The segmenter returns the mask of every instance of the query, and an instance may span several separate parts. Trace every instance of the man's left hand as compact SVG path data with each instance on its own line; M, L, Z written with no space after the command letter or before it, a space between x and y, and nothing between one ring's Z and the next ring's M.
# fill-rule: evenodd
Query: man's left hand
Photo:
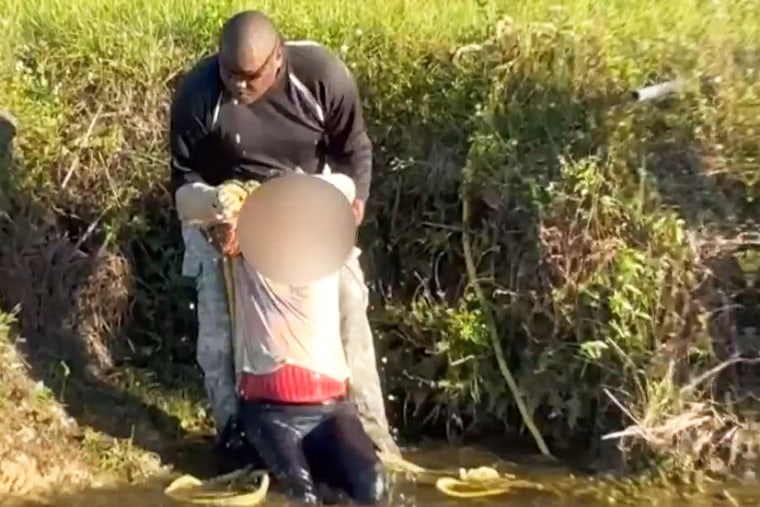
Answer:
M361 224L363 220L364 216L365 209L365 205L364 201L359 199L355 199L352 203L352 209L357 226Z

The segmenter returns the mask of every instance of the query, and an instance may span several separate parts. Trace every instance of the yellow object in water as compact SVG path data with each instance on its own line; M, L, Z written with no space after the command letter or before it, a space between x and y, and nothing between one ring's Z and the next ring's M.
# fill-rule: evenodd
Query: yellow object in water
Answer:
M166 495L175 500L194 504L221 507L252 507L260 504L265 500L269 487L269 477L266 471L244 468L225 475L220 476L204 482L191 475L184 475L174 480L164 491Z
M410 462L401 457L390 454L380 454L379 457L388 471L396 473L403 473L415 476L419 479L427 477L434 478L436 489L448 496L460 498L475 498L505 494L511 490L520 488L524 489L545 490L545 488L539 484L521 480L512 475L507 474L501 475L495 468L483 466L472 469L460 469L458 478L452 477L453 472L444 470L430 470Z
M266 471L247 468L203 482L192 476L185 475L172 482L165 490L166 495L176 500L195 504L222 507L253 507L259 505L265 500L269 485L269 477ZM524 488L544 490L541 485L519 480L514 476L506 474L502 475L495 469L483 466L473 469L460 469L458 478L450 477L451 472L426 469L395 455L381 453L379 456L388 472L408 474L420 477L435 477L435 487L446 495L459 498L474 498L504 494L513 489Z
M501 476L495 469L488 467L478 467L480 468L470 470L460 469L460 478L446 477L441 477L436 482L436 488L440 491L449 496L463 498L492 496L506 493L510 488L508 481L516 479L512 476Z

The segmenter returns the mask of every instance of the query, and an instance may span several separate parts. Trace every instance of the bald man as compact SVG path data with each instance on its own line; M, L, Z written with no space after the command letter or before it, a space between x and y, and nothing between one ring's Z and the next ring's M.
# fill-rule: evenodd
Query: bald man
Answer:
M230 180L261 182L294 170L315 174L329 170L349 175L357 188L352 204L357 224L362 222L370 187L372 160L372 145L365 128L358 88L346 65L322 46L311 42L286 42L266 15L256 11L245 11L230 18L222 29L219 52L199 61L183 80L173 100L170 113L171 190L181 219L185 248L182 273L197 280L199 330L197 359L204 372L206 390L224 449L244 447L237 421L242 392L239 385L241 371L236 371L221 264L223 252L209 243L206 228L197 224L223 221L225 210L219 208L219 193ZM379 451L399 453L388 426L370 327L366 313L369 298L357 257L346 263L340 277L341 334L350 371L349 396L357 407L363 424ZM234 234L229 227L224 234Z

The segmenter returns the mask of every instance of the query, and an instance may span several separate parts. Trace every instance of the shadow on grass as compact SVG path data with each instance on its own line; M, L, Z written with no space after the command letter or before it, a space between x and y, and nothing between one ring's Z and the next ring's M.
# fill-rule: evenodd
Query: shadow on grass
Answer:
M589 409L578 423L584 442L571 438L568 430L551 432L563 424L551 417L553 394L556 402L573 399L572 382L554 376L542 385L530 380L538 366L538 348L547 347L573 362L574 335L556 337L560 331L545 305L553 288L544 268L547 254L541 241L542 207L552 200L547 189L562 179L560 157L582 159L607 142L606 131L595 126L602 125L608 103L564 83L547 83L515 71L502 85L504 95L491 99L498 104L489 122L475 122L467 136L470 142L459 153L443 146L431 151L430 159L400 171L385 173L381 164L377 178L387 211L375 218L375 243L369 253L375 270L370 274L379 289L373 316L380 339L380 349L394 401L394 424L404 428L405 437L414 439L423 434L458 440L485 434L502 435L514 450L521 443L527 452L533 450L510 391L496 364L488 333L478 326L480 303L469 299L473 282L464 270L461 188L465 165L487 184L475 187L468 226L478 278L495 315L499 338L509 366L535 409L534 418L555 453L592 442L595 412Z
M143 366L154 374L127 380L132 389L125 388L125 378L138 370L121 368L128 357L125 335L128 331L134 295L132 266L120 256L101 249L87 250L86 243L62 233L61 218L19 194L9 194L12 171L23 170L23 161L13 158L11 142L17 128L9 116L0 121L2 166L0 170L5 194L4 206L10 215L2 220L3 245L0 249L0 297L6 310L17 312L23 336L15 344L23 354L35 379L44 381L69 413L81 425L90 427L112 437L130 440L134 446L158 454L163 462L185 472L201 475L216 474L211 440L199 438L184 429L181 419L161 408L162 395L168 398L182 390L160 385L160 381L170 377L170 364L160 364L163 357L157 355ZM196 373L184 377L191 386L199 381ZM149 385L158 379L158 386Z
M478 304L462 304L469 281L463 271L461 205L462 166L495 170L490 181L499 186L476 195L471 225L480 282L488 293L507 360L535 411L534 418L555 453L578 457L578 449L586 449L579 461L598 461L592 468L621 464L614 441L599 443L600 432L620 424L619 411L598 395L606 374L588 363L585 367L577 356L578 345L592 336L584 323L594 319L603 328L610 313L607 300L597 310L579 300L574 329L556 320L548 295L556 288L547 270L550 255L566 258L580 269L588 257L602 253L596 245L583 245L582 235L558 239L580 244L557 245L557 251L547 252L541 238L542 218L539 208L551 185L560 181L559 156L576 160L617 147L604 126L615 126L617 116L634 117L637 155L648 160L648 179L660 202L675 209L692 233L702 228L706 215L728 234L740 232L752 205L746 186L716 180L695 156L687 142L695 125L664 128L661 119L671 113L666 104L641 106L620 101L626 94L601 98L527 78L516 73L517 89L504 82L503 108L491 116L491 125L470 132L469 156L435 157L431 160L386 174L379 170L380 192L388 203L387 212L376 217L371 259L376 269L371 277L385 297L376 298L374 317L382 341L380 351L395 400L394 421L412 439L422 434L461 438L484 433L517 436L523 444L528 440L511 396L493 358L488 337L466 326ZM707 279L699 296L712 317L709 332L718 362L737 354L756 354L742 342L743 329L756 329L757 292L750 276L738 262L736 249L720 250L699 269ZM728 388L746 389L749 365L739 364L726 370ZM672 358L688 369L693 367L685 351L676 351ZM553 217L561 222L573 217ZM637 245L636 237L625 239ZM693 336L684 339L693 346Z
M757 234L757 220L760 202L752 196L753 186L757 184L753 159L756 149L751 139L756 134L750 129L744 131L740 119L732 125L729 113L719 119L699 117L710 113L699 110L699 101L708 101L717 111L727 106L714 97L714 91L702 89L699 96L685 96L664 101L643 112L644 123L649 126L649 138L643 146L643 158L646 162L648 177L652 180L664 206L675 210L686 226L701 242L704 282L697 296L709 313L709 330L716 359L724 362L734 358L753 359L760 355L760 339L757 331L760 327L757 280L758 260L760 254L760 238ZM760 398L760 376L752 373L754 366L738 361L719 373L716 383L718 398L731 391L739 399ZM698 123L718 122L712 145L697 139Z

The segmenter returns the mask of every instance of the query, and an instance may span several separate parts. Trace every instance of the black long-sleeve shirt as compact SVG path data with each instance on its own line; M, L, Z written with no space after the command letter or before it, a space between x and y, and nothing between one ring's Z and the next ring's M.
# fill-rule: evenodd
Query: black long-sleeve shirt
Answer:
M236 104L224 90L219 74L217 54L203 59L185 76L176 93L170 110L171 191L173 195L180 186L190 181L194 172L209 185L217 185L231 178L262 181L270 177L299 169L306 173L320 172L325 161L334 172L342 172L352 177L357 187L357 198L366 201L369 195L372 167L372 144L366 132L359 93L354 79L343 62L325 48L314 43L289 43L285 46L282 78L260 99L250 105Z

